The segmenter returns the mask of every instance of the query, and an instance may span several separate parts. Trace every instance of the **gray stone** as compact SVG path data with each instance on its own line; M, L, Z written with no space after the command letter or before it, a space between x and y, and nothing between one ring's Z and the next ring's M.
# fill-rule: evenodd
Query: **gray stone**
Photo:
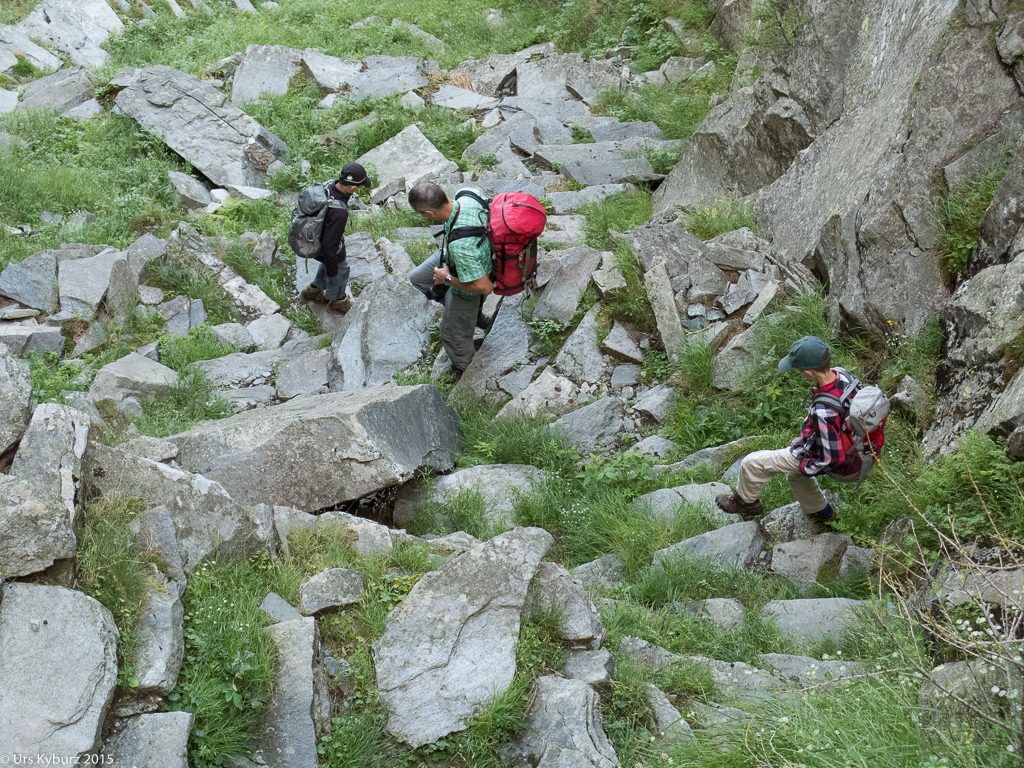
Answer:
M53 110L64 114L92 99L94 86L88 73L82 67L73 67L33 81L26 87L22 100L17 107L17 111L24 112L32 110Z
M263 385L272 377L275 366L285 361L287 357L281 349L251 353L233 353L220 358L195 363L189 368L201 371L214 385L222 387L246 387Z
M446 504L463 492L478 493L484 498L485 521L506 531L514 524L514 506L521 495L528 495L532 489L544 482L547 477L545 472L529 465L511 464L492 464L475 466L435 478L432 484L428 498L436 504Z
M851 543L850 537L828 533L823 533L807 539L781 543L774 547L772 559L772 571L785 577L795 583L802 594L806 594L810 587L817 579L821 568L830 561L838 561Z
M258 385L236 389L222 390L218 393L227 401L234 413L272 404L276 397L276 390L274 386L268 385Z
M620 438L623 430L624 407L620 399L607 397L573 411L554 421L547 429L561 436L583 456L604 449L613 448Z
M449 85L442 85L436 92L431 95L431 101L435 106L445 107L455 110L468 110L473 111L494 109L499 103L499 99L482 95L473 91Z
M0 410L0 455L5 453L20 440L29 424L32 413L32 381L29 369L15 358L4 344L0 343L0 401L4 405Z
M601 625L601 617L587 596L582 582L572 577L564 567L556 563L545 562L539 565L528 590L525 609L527 618L550 614L558 615L560 638L574 648L599 651L607 632Z
M83 466L83 484L87 492L108 495L116 493L138 498L150 506L164 505L173 521L184 570L190 573L206 559L214 555L247 557L270 551L270 535L253 513L234 502L221 485L205 477L145 459L130 457L115 449L94 443L90 448Z
M127 250L129 262L137 272L141 273L144 267L152 260L165 254L167 250L167 241L156 237L149 232L136 240Z
M403 107L415 111L419 111L423 109L426 104L425 100L414 91L410 91L401 98L400 102Z
M614 657L606 650L568 650L567 659L562 669L566 678L583 681L600 692L607 693L611 692L615 668Z
M1019 668L1006 662L994 663L987 661L958 661L940 665L929 672L922 683L919 694L919 703L927 708L926 721L931 725L958 722L964 717L973 714L968 707L960 703L959 699L985 711L992 707L997 699L998 691L1005 690L1007 698L1019 694L1022 684Z
M230 197L243 200L266 199L273 198L276 194L271 190L253 186L229 184L225 185ZM272 175L274 171L268 167L268 175Z
M235 73L232 86L231 99L237 106L257 100L263 95L276 96L284 95L288 91L290 81L300 70L303 58L303 51L276 45L248 45Z
M600 268L593 273L594 283L603 298L609 298L615 293L627 290L627 284L620 269L615 261L614 253L610 251L602 252L602 262Z
M743 444L747 438L743 438L723 445L702 449L688 456L681 461L670 465L656 465L653 469L656 475L665 472L674 472L692 468L704 464L710 467L720 467L724 461L724 457L737 447Z
M874 568L876 561L874 549L858 547L851 544L846 547L840 560L839 575L840 579L848 579L852 577L868 575Z
M599 59L586 59L579 53L545 54L542 58L534 57L516 66L516 93L519 98L555 102L564 101L570 98L577 98L589 105L597 101L601 92L608 89L618 89L621 84L621 73L609 62Z
M366 592L366 585L363 576L359 571L343 568L333 568L319 573L304 580L299 589L299 613L307 616L311 616L323 610L351 605L361 601Z
M611 554L590 562L579 565L573 572L574 576L588 588L595 589L612 589L624 579L626 574L623 560L619 555Z
M620 658L628 661L638 666L657 670L661 670L682 659L679 655L636 637L624 636L620 642L619 651Z
M530 331L522 317L521 306L525 295L521 294L513 297L506 297L487 336L460 380L453 392L471 392L476 398L482 398L490 387L489 382L523 367L529 360Z
M825 529L823 525L815 519L804 514L798 502L793 503L777 508L761 519L761 524L768 538L777 543L785 543L800 540L810 539L823 533Z
M178 373L169 368L134 352L116 361L103 366L97 374L89 391L89 397L95 401L110 399L117 403L127 397L135 397L142 401L150 400L159 395L165 394L178 385Z
M44 4L40 4L18 24L18 29L25 34L67 54L73 63L84 67L98 68L107 61L107 52L100 47L111 34L116 34L125 27L118 16L104 0L49 0Z
M0 275L0 295L6 296L22 304L50 314L56 313L59 308L58 300L57 261L53 251L42 251L20 262L9 264Z
M234 347L241 350L246 350L254 346L255 343L248 329L244 326L238 323L223 323L225 324L214 325L211 329L218 341L229 344Z
M130 73L122 70L115 79L125 78L127 85L114 100L117 106L147 129L160 136L169 147L182 156L216 185L260 186L266 171L274 161L288 162L288 149L284 143L235 106L210 83L166 66L159 65Z
M515 673L515 651L520 629L520 617L530 581L553 538L543 529L526 528L502 534L447 563L441 569L424 575L390 616L384 635L373 643L378 689L389 710L387 729L413 747L432 742L467 725L465 721L510 684Z
M159 462L167 462L177 457L178 453L177 446L165 440L144 435L132 439L120 446L121 450L127 455Z
M63 352L64 341L60 328L39 324L32 320L23 322L8 322L0 323L0 343L6 346L9 352L16 357L26 357L29 352L35 351L44 352L49 351L59 355Z
M488 96L498 96L500 91L507 86L509 80L515 75L517 68L539 54L549 55L554 53L554 43L545 43L535 45L518 52L509 54L495 54L482 59L470 59L460 64L452 71L453 75L466 73L470 76L472 88L475 92Z
M997 37L997 50L1004 63L1010 66L1018 64L1024 51L1024 13L1016 13L1007 16L1005 25Z
M604 732L596 692L583 681L544 676L535 680L533 703L526 722L526 730L511 747L518 756L529 759L543 758L547 766L591 766L595 768L619 768L619 763L613 747ZM572 758L575 762L567 762L566 752L580 753Z
M166 320L165 330L168 335L187 335L190 328L190 308L191 302L187 296L179 295L155 308Z
M331 351L336 369L340 372L340 384L333 384L332 389L357 390L393 382L396 371L404 370L421 358L430 342L430 327L438 314L438 305L425 299L407 280L395 275L386 275L365 289L335 332Z
M94 313L99 307L110 289L129 278L130 283L130 275L119 271L115 275L115 266L119 262L124 262L123 266L127 266L127 253L111 250L92 257L60 262L58 281L61 309Z
M572 212L584 206L599 202L613 195L625 193L636 189L634 185L629 183L610 183L606 184L588 185L584 190L552 193L548 196L551 202L556 214L564 214Z
M862 674L864 668L860 663L837 660L824 661L808 657L774 653L759 654L758 659L760 664L777 675L791 680L804 686L817 686L830 681L836 681L840 678ZM827 688L833 686L821 686Z
M761 612L762 619L773 619L782 632L804 642L815 642L823 636L829 636L839 643L846 628L856 619L857 611L864 603L846 598L821 598L815 599L781 600L768 602Z
M222 483L235 500L244 504L269 503L312 510L329 508L341 502L357 499L381 489L404 482L422 467L443 471L450 468L461 441L454 412L444 404L435 387L424 385L349 391L295 399L271 409L249 411L167 438L178 445L180 466Z
M134 662L138 681L135 691L141 694L167 695L175 688L184 656L184 640L182 626L184 612L179 596L177 586L172 583L167 585L151 579L151 585L136 632L136 653Z
M598 317L601 306L595 305L584 317L574 332L570 335L553 361L554 366L564 375L579 381L594 382L603 378L605 371L604 361L597 343Z
M640 366L632 364L625 364L614 367L610 383L612 390L616 390L637 385L639 381L641 370Z
M159 560L161 569L169 579L182 584L186 581L181 552L171 513L166 506L157 506L142 513L131 522L129 530L137 542L145 551L153 553Z
M652 563L652 569L663 570L673 557L681 556L710 560L717 565L731 567L752 565L763 547L764 539L756 522L740 522L682 541L656 553Z
M637 400L633 407L637 413L658 423L664 423L670 414L673 393L673 389L662 384L653 388Z
M195 212L204 209L211 201L210 193L206 186L193 177L177 171L170 170L167 175L175 193L175 202L178 207L187 213Z
M286 600L273 592L269 592L261 604L261 609L272 619L274 623L278 623L301 619L302 617L298 610L291 605Z
M553 319L564 325L569 322L576 310L579 302L601 260L601 253L584 244L571 249L562 255L559 268L548 282L544 292L534 310L534 319Z
M685 342L685 335L680 318L665 261L659 257L645 274L644 281L662 342L669 360L675 364L679 362L679 354Z
M279 314L272 314L260 317L253 321L246 327L255 345L259 350L266 351L277 349L283 344L292 324L287 318Z
M416 267L405 249L400 243L393 243L384 237L377 241L376 246L380 259L386 267L387 271L400 277L404 277Z
M1024 172L1024 153L1018 152L1009 166L981 222L979 244L979 255L983 263L997 263L1007 257L1017 255L1009 253L1016 235L1024 221L1024 183L1020 180Z
M889 399L893 405L913 415L920 416L926 414L929 398L927 391L911 376L907 375L900 380L898 391Z
M9 760L18 756L43 754L72 763L81 755L92 753L100 746L100 731L112 698L117 679L117 650L118 632L110 612L97 601L79 592L57 586L11 583L5 585L0 612L0 687L5 693L0 699L0 754Z
M37 68L45 72L52 72L60 69L63 64L62 60L34 42L21 30L14 26L0 25L0 51L5 51L6 55L14 56L15 52Z
M756 325L731 338L726 345L715 357L712 368L714 386L718 389L730 391L739 391L743 389L750 368L756 362L757 342L761 331Z
M612 329L600 346L602 351L620 360L640 365L643 361L643 355L637 344L631 339L624 326L616 320Z
M506 404L494 418L499 419L515 416L533 417L540 413L545 413L555 416L560 416L569 412L576 406L579 389L570 379L556 376L550 369L545 369L538 378Z
M686 614L707 620L722 629L731 629L742 625L745 611L742 603L738 600L731 598L713 598L709 599L692 601L686 607Z
M394 179L404 178L406 187L410 189L419 181L429 178L435 178L458 170L457 165L448 159L427 140L417 126L410 125L393 138L364 154L357 161L365 167L372 166L375 170L379 184L384 184Z
M664 693L653 684L647 684L647 700L653 714L659 735L667 744L676 744L686 742L691 738L689 724L672 704Z
M317 83L321 88L333 92L343 91L347 86L349 82L358 76L362 69L362 63L358 61L328 56L314 49L308 48L302 52L302 67L309 78Z
M131 718L125 723L119 724L118 729L104 741L103 755L109 757L113 766L146 766L150 768L187 768L187 744L195 716L190 712L176 712L150 712Z
M580 215L568 215L566 216L549 216L545 230L538 238L539 245L548 250L549 255L554 248L572 248L582 242L585 236L585 217Z
M744 326L752 326L765 312L770 304L779 296L784 294L783 286L779 282L772 280L767 283L763 289L758 293L757 297L744 314L742 318L742 322Z
M316 527L318 517L305 512L288 506L273 506L274 527L281 552L285 555L290 554L289 543L289 535L292 530L308 529Z
M638 442L632 449L642 454L649 455L661 458L669 454L676 449L676 445L670 440L656 435L652 435Z
M328 678L323 668L319 632L315 618L305 618L271 625L267 630L277 646L279 662L272 695L263 713L262 730L257 739L263 759L269 768L307 768L317 764L317 745L320 739L330 732L331 705Z
M312 350L295 359L283 363L277 370L275 376L276 395L282 401L291 399L300 395L313 394L325 394L329 389L329 381L332 356L329 348Z

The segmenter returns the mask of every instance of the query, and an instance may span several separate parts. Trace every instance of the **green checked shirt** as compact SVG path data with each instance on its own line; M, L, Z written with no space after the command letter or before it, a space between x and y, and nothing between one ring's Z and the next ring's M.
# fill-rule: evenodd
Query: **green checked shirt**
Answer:
M493 252L489 241L484 237L482 244L479 237L464 237L448 244L448 259L453 266L452 271L460 282L468 283L491 274L493 263ZM451 216L444 226L446 244L452 228L467 226L474 227L479 226L486 227L488 223L488 212L473 198L467 196L454 200L454 208ZM474 295L453 286L452 290L463 295ZM466 187L476 194L486 199L486 195L479 190Z

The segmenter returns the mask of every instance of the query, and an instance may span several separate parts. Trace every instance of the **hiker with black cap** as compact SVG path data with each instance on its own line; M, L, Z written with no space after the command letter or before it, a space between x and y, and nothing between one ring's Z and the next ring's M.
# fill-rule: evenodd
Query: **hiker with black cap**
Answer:
M351 308L353 302L345 295L350 272L346 257L344 234L349 214L348 200L360 185L369 188L371 183L363 166L357 163L348 163L342 170L336 183L328 188L329 195L328 208L323 224L320 255L320 265L312 283L300 292L302 301L313 301L326 305L327 312L334 315L345 315Z
M715 504L727 513L740 515L746 519L759 515L764 511L759 497L765 485L777 474L785 474L795 498L806 515L824 523L834 521L836 513L821 491L815 476L828 473L839 479L847 479L860 475L861 459L856 451L843 449L850 442L844 435L844 415L837 409L860 384L845 368L831 368L831 350L823 340L815 336L805 336L793 343L788 354L778 365L780 372L786 373L795 370L814 385L810 409L803 423L800 435L790 446L781 449L757 451L746 456L742 461L736 493L719 495ZM879 429L871 438L876 457L884 439Z

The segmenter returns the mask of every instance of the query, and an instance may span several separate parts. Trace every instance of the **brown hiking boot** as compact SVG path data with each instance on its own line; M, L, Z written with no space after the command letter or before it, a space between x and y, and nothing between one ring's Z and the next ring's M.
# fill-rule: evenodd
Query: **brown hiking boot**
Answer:
M300 292L300 300L308 302L314 302L322 304L328 303L327 302L325 291L311 284L310 284Z
M347 296L340 299L333 300L327 303L327 311L329 314L341 316L346 314L352 307L352 302Z
M745 502L736 494L721 494L716 497L716 505L726 513L739 515L745 520L761 515L764 511L763 506L759 500L749 503Z

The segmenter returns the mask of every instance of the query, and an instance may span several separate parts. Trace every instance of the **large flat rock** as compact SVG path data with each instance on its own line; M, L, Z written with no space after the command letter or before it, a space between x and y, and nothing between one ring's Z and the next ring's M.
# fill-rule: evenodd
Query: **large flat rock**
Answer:
M539 528L519 528L477 545L438 570L424 575L390 616L384 635L373 644L378 690L389 709L388 730L415 748L467 727L467 720L510 685L516 670L515 658L520 629L520 620L530 580L553 540L549 533Z
M187 742L195 719L192 713L183 711L146 713L122 723L119 729L106 739L103 753L111 758L114 766L144 766L148 768L187 768Z
M401 178L405 178L406 189L411 189L418 181L458 171L456 162L447 159L423 134L415 124L407 127L394 137L359 157L357 162L368 168L372 166L377 175L378 187Z
M221 421L206 422L189 431L167 438L179 447L178 464L220 483L238 504L264 503L317 511L407 481L421 467L444 471L452 466L455 454L462 446L456 413L444 403L436 389L427 385L409 387L384 387L299 398L279 406L245 412Z
M243 112L210 83L170 67L160 65L141 70L121 70L111 84L125 86L115 99L116 105L146 129L158 136L172 149L187 160L218 186L261 186L267 168L277 160L288 161L288 148L281 140Z
M300 50L278 45L248 45L233 79L231 99L238 106L258 99L263 95L278 96L287 93L290 81L300 70L304 53Z
M108 53L100 47L110 35L122 30L124 25L110 6L103 0L47 0L38 5L18 26L19 30L26 35L68 55L74 64L90 68L100 67L107 61Z
M98 602L80 592L56 586L15 583L5 585L0 611L0 720L0 760L6 764L29 755L50 755L55 763L74 764L80 756L93 752L99 746L100 732L116 686L118 632L110 612Z

